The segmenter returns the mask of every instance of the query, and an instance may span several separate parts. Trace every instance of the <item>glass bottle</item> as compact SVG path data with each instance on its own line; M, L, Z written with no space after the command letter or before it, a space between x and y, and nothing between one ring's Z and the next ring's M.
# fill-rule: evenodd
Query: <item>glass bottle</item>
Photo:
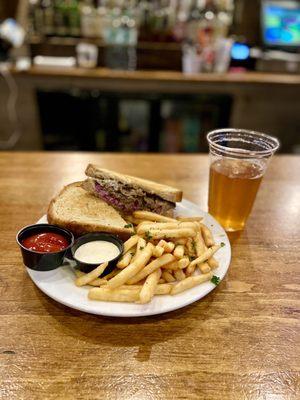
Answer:
M46 36L50 36L54 35L55 30L54 23L54 8L52 0L43 0L42 2L43 16L43 23L44 21L43 28L44 32Z
M54 7L54 20L55 34L58 36L66 36L67 34L67 28L65 14L65 4L64 0L55 0Z
M30 3L32 7L33 19L33 29L36 35L43 35L44 33L44 28L43 13L43 9L42 9L40 0L31 0Z
M77 0L72 0L69 2L68 13L68 18L69 32L70 36L77 37L79 37L81 32L80 29L80 20L79 5Z

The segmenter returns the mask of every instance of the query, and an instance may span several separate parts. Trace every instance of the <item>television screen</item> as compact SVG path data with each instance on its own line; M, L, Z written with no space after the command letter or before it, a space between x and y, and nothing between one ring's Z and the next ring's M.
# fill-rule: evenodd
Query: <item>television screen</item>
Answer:
M272 1L264 0L262 6L262 14L263 36L264 43L266 46L277 47L295 47L300 46L300 1Z

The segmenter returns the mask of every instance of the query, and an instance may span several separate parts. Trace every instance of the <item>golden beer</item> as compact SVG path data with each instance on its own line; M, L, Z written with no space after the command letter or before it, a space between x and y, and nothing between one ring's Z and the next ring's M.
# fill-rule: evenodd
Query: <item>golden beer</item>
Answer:
M257 162L244 160L224 158L215 161L211 164L210 171L209 196L209 211L227 231L237 231L243 229L253 206L264 172L264 168Z

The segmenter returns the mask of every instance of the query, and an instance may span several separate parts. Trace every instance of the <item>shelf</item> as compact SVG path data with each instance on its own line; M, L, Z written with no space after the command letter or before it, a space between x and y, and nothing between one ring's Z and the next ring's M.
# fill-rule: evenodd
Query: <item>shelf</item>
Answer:
M165 83L172 82L179 84L180 82L194 84L202 83L221 84L264 84L287 85L300 85L300 75L279 74L254 72L238 73L228 73L220 74L214 73L184 74L180 72L170 71L126 71L112 70L105 68L86 69L80 68L63 68L37 67L35 66L26 71L19 71L12 69L13 74L21 76L42 77L91 79L129 81L150 82L161 82Z

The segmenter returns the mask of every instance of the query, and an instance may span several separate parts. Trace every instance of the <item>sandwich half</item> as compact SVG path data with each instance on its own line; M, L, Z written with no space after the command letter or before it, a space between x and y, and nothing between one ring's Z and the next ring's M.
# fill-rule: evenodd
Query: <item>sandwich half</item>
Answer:
M132 229L128 227L126 222L116 210L105 202L97 198L89 193L81 187L82 182L76 182L69 185L65 186L61 192L50 203L47 214L48 222L70 230L76 235L93 232L108 232L117 235L124 240L128 239L132 233Z
M121 212L122 214L129 215L138 210L151 211L163 215L172 216L176 203L182 201L182 191L172 187L147 180L122 174L116 172L101 168L93 164L89 164L85 173L89 178L83 182L83 188L109 204Z

